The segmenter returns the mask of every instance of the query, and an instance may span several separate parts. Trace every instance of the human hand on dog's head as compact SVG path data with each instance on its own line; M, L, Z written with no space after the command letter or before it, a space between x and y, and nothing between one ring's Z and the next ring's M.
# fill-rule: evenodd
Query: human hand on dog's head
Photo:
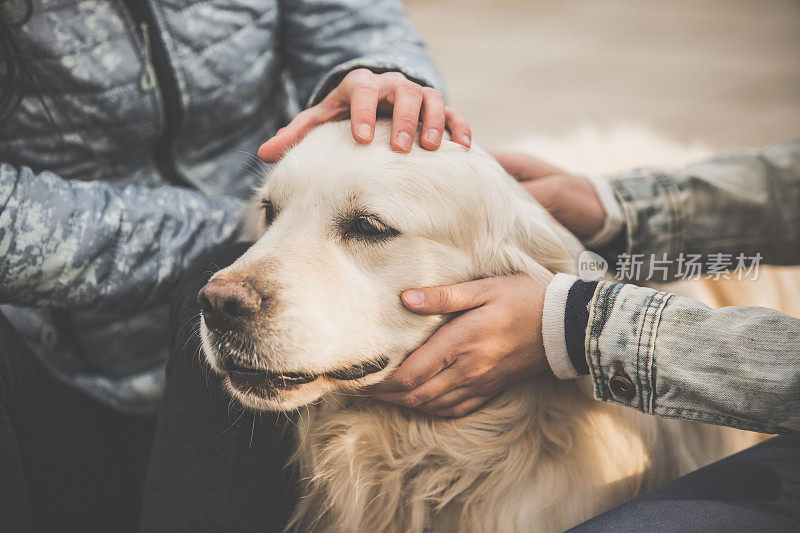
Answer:
M404 306L415 313L428 314L462 313L441 327L425 344L409 355L397 369L384 381L367 389L379 399L417 409L433 415L461 417L477 409L508 385L541 372L547 367L541 332L542 310L546 288L553 275L548 272L536 276L518 275L489 278L452 285L405 290L401 297Z
M564 226L580 238L587 238L599 231L603 227L606 215L596 191L588 178L570 173L532 156L517 152L493 153L495 158L508 173L520 182L523 187Z
M422 124L420 145L427 150L439 149L445 128L450 131L452 140L468 149L471 143L471 132L465 117L460 111L445 106L444 97L440 91L412 82L399 72L390 72L378 74L366 69L356 69L347 74L338 86L334 89L318 104L298 114L293 120L259 148L258 157L267 162L276 162L287 151L305 137L307 133L320 124L350 117L352 134L357 143L368 144L373 140L377 113L392 114L392 128L390 143L393 150L403 153L409 153L415 138L420 120Z

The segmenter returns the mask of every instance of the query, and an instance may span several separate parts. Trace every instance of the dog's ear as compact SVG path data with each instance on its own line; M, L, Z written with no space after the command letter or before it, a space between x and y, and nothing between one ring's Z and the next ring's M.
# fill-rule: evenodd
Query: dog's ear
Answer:
M485 181L497 187L491 194L485 195L488 221L485 245L490 249L476 249L477 265L481 277L519 273L540 273L544 270L576 274L578 258L584 249L578 239L558 222L511 176L506 172L492 156L477 147L472 147L471 154L478 157L483 164L476 171L485 177Z
M552 272L576 273L578 256L585 250L576 237L559 223L539 204L529 197L528 193L520 188L521 194L517 194L509 211L513 217L503 239L499 252L498 263L510 271L504 273L534 273L544 268Z

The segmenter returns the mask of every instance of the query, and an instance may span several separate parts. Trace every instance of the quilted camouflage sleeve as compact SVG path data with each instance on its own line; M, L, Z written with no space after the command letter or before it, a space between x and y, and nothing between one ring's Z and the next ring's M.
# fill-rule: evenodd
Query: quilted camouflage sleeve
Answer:
M699 264L706 266L712 263L709 258L735 262L737 256L760 257L762 263L786 265L800 263L800 137L775 144L763 150L747 150L728 153L673 171L663 171L655 169L635 169L611 177L610 181L622 206L626 228L624 257L611 255L621 250L603 252L617 268L627 260L627 274L637 273L629 279L641 279L657 270L659 275L669 269L666 277L672 279L679 277L691 256L704 258ZM666 281L655 276L654 281ZM638 262L635 269L630 264Z
M29 168L0 163L0 302L25 306L104 310L120 313L166 299L178 278L191 260L214 244L228 240L235 234L243 208L240 200L224 197L209 198L190 190L168 186L153 188L134 186L116 188L104 182L65 180L49 172L35 173Z
M400 71L410 79L427 86L442 88L440 77L416 29L398 0L284 0L281 5L282 15L282 43L290 72L295 83L300 101L314 105L336 86L347 73L357 68L368 68L374 71Z

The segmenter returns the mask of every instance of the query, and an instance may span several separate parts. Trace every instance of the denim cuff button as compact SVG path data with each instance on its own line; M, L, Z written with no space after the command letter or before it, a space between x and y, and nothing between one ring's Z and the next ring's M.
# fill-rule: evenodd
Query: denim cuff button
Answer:
M628 375L624 373L613 375L609 380L609 387L612 393L616 398L628 401L634 398L636 392L636 388Z

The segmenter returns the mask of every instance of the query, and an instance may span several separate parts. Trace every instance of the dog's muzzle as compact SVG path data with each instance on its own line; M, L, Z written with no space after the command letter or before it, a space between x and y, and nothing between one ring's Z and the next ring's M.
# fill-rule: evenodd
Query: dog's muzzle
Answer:
M318 373L296 372L278 372L263 368L249 361L245 363L242 356L225 349L225 345L232 350L236 345L245 344L235 339L241 335L243 325L260 314L268 314L270 298L265 296L256 289L254 283L247 279L216 278L208 282L199 292L197 298L203 319L209 331L211 339L221 338L225 340L220 346L215 346L219 359L216 366L229 378L232 385L243 392L256 392L267 393L277 390L294 388L314 381L323 376L340 381L353 381L380 371L388 366L389 359L382 356L372 360L346 367Z

